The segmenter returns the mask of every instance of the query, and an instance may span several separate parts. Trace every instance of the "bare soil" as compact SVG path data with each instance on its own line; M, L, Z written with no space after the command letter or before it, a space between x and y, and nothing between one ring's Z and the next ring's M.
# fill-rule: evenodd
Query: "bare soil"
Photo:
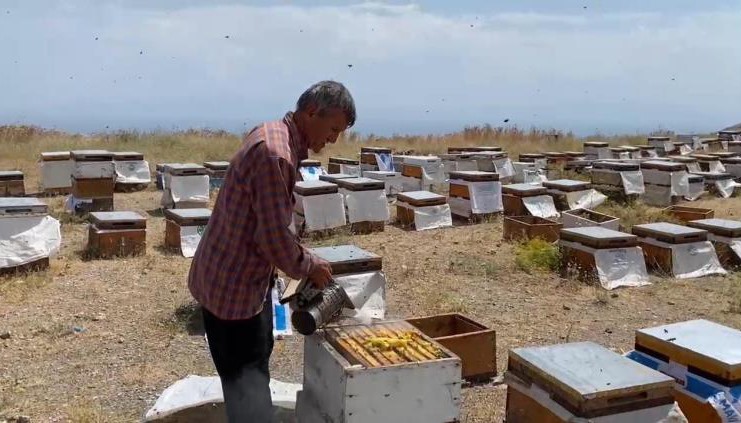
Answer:
M164 219L156 213L160 193L151 189L145 192L115 195L116 209L149 213L146 255L134 258L84 261L81 255L85 245L85 223L63 217L63 248L47 273L0 279L0 333L10 332L8 339L0 340L0 416L28 415L33 421L120 422L138 421L164 388L190 374L215 375L199 322L197 311L185 283L190 260L164 250ZM515 265L513 244L503 243L501 221L414 233L389 225L384 232L361 236L341 235L315 244L354 244L383 256L388 282L388 318L402 318L454 311L460 312L496 330L498 370L504 372L509 348L587 340L599 343L622 353L631 349L635 329L702 317L741 329L741 314L737 314L741 287L736 274L687 281L654 278L652 286L608 292L548 273L525 273ZM501 422L504 416L506 388L483 386L465 389L462 422ZM302 382L302 339L299 335L276 342L271 367L273 377L283 381ZM715 208L717 217L737 217L741 199L699 201L696 205ZM50 200L60 217L61 198Z

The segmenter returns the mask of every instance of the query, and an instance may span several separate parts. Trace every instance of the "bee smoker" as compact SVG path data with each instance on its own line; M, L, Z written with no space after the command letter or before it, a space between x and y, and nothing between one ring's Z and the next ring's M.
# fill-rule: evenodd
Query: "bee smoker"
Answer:
M305 279L297 289L296 294L291 298L293 311L291 318L292 324L301 335L311 335L319 328L336 318L341 312L343 308L355 308L351 300L344 289L334 281L331 281L324 290L320 290L313 288Z

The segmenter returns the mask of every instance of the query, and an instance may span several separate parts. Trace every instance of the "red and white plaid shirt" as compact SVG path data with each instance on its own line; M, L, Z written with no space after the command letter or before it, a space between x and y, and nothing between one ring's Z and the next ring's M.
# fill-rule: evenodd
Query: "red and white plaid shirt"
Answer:
M247 134L239 151L232 158L209 221L192 261L188 283L191 294L204 307L220 319L227 320L247 319L259 313L266 297L272 275L277 267L292 279L300 279L308 275L316 259L301 245L298 238L291 229L294 207L293 189L296 181L299 163L308 157L308 143L299 133L293 120L293 114L289 112L282 120L264 123Z

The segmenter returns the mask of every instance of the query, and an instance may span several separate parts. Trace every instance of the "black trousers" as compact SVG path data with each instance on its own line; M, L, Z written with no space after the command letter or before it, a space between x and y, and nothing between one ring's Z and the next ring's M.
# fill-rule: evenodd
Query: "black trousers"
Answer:
M270 378L269 361L273 348L273 314L271 296L271 289L269 289L261 312L252 318L244 320L221 320L204 308L203 313L204 325L213 362L221 380L227 416L230 423L259 423L272 421L273 412L269 384Z

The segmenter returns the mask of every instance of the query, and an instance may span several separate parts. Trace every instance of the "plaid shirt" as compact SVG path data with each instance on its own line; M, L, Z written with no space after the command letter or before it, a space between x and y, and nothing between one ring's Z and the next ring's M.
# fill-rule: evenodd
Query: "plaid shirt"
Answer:
M300 243L293 229L294 196L293 191L300 161L308 158L308 143L299 133L290 112L282 120L264 123L247 134L241 148L232 158L209 221L192 261L188 283L191 294L204 307L216 316L225 320L238 320L252 317L261 311L276 267L293 279L300 279L309 274L315 259Z

